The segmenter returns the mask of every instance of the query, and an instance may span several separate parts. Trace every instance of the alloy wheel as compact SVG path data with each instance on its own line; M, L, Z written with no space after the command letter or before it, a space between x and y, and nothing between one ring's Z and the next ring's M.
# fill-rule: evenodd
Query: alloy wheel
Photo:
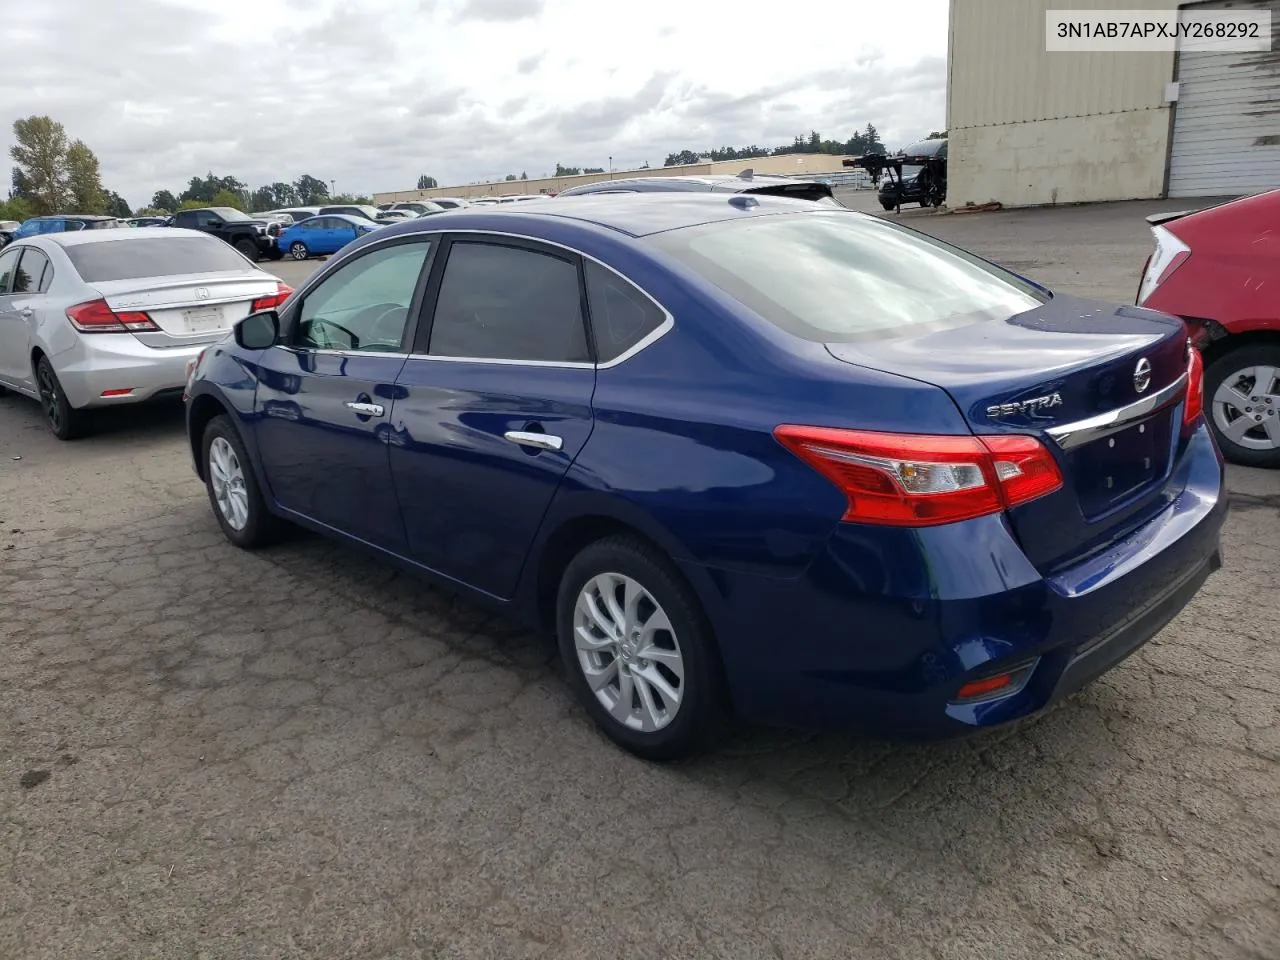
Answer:
M62 411L56 378L47 363L41 363L37 369L38 390L43 411L53 430L58 433L62 428Z
M209 450L209 473L215 501L224 520L235 531L244 530L249 518L249 505L244 472L235 450L224 437L218 436L212 440Z
M1215 424L1222 435L1239 446L1250 450L1265 451L1280 449L1280 384L1277 367L1266 365L1247 366L1227 376L1218 387L1212 399L1212 414Z
M648 734L668 727L679 711L685 690L685 665L679 641L667 615L651 593L636 580L618 573L603 573L592 578L582 588L574 606L573 635L578 662L591 692L615 721L627 728Z
M293 244L290 248L290 253L293 259L301 261L306 259L308 254L306 247L302 243L298 242Z

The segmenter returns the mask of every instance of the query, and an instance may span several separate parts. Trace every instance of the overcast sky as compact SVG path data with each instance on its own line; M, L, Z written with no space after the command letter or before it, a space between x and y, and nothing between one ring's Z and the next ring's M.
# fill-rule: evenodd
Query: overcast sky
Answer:
M0 137L7 161L13 118L48 113L98 153L105 183L137 207L161 187L180 192L193 174L235 175L252 186L307 174L336 182L339 193L412 189L423 172L449 185L527 172L531 178L552 172L556 164L621 168L660 163L670 151L750 144L776 145L815 128L826 138L843 139L871 121L892 149L944 126L947 0L911 0L907 17L901 5L881 0L814 0L793 6L772 0L645 0L616 4L594 0L42 0L6 5L3 32L7 82L0 85Z

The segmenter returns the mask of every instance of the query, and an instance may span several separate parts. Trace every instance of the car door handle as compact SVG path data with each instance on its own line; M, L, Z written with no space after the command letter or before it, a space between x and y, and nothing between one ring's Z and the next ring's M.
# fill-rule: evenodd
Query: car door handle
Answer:
M28 307L24 307L19 310L20 315L24 318L30 318L33 314L32 308Z
M560 451L564 445L561 437L540 432L520 431L507 431L504 435L505 439L523 447L541 450Z
M347 401L345 406L359 415L377 417L382 417L385 411L383 406L375 403L355 401Z

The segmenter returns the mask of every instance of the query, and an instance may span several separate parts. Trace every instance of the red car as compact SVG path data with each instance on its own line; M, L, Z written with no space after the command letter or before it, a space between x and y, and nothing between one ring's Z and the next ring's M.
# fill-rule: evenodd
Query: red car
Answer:
M1205 362L1204 391L1207 418L1226 459L1243 465L1280 468L1280 189L1192 212L1165 214L1148 217L1157 247L1146 263L1136 303L1182 317L1193 342L1201 351Z

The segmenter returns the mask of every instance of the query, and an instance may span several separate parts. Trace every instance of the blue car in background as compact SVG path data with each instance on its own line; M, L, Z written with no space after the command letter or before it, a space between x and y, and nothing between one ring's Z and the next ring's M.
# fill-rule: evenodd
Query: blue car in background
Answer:
M30 218L22 223L12 235L12 240L19 240L46 234L93 229L118 228L126 226L124 222L114 217L94 215L51 215Z
M899 224L824 205L767 196L670 194L596 196L450 212L381 229L348 246L277 309L251 315L192 365L186 416L193 460L225 537L244 549L264 545L287 520L374 552L511 612L556 636L569 682L591 716L617 744L643 757L668 760L705 746L731 711L753 720L792 726L858 728L897 738L951 737L1021 718L1078 689L1139 648L1176 615L1220 564L1219 539L1226 508L1223 461L1204 422L1201 360L1175 317L1063 296Z
M304 260L312 256L333 254L358 238L378 229L379 225L355 216L332 214L307 218L281 231L277 239L278 248L286 255L296 260Z

